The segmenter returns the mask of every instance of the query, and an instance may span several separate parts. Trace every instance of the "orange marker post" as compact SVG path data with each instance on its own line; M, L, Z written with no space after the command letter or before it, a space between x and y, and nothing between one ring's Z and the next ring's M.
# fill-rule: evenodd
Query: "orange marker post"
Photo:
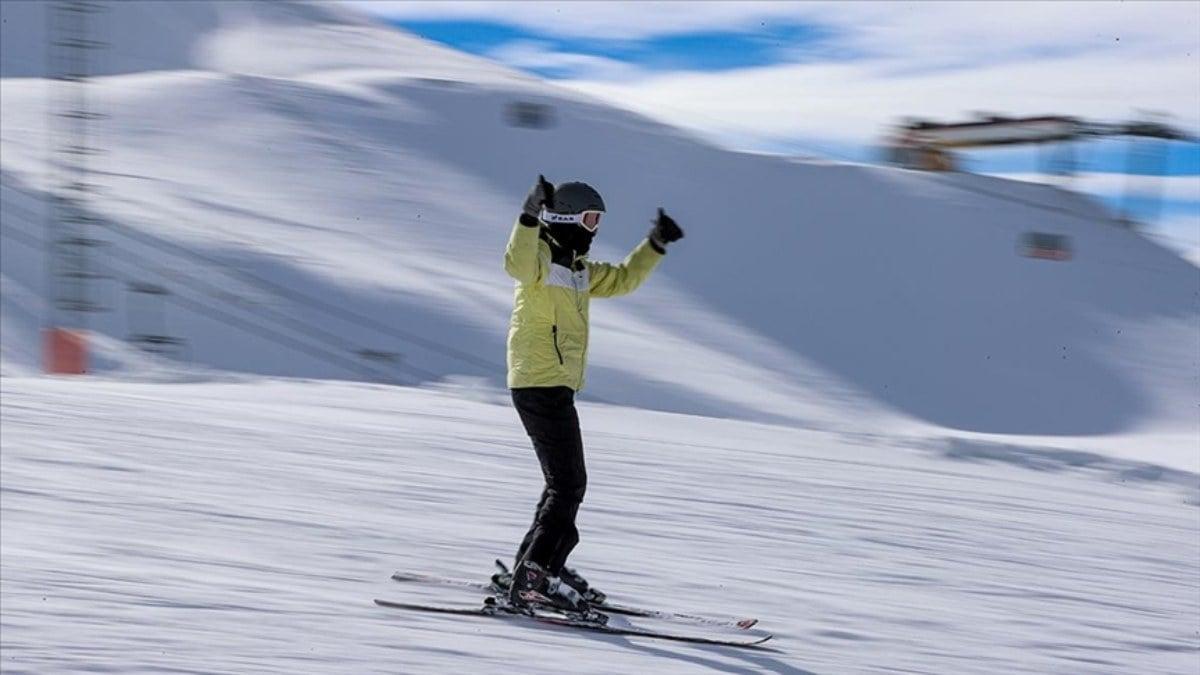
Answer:
M43 331L44 363L44 371L51 374L85 374L87 370L87 346L86 337L83 332L60 328L50 328Z

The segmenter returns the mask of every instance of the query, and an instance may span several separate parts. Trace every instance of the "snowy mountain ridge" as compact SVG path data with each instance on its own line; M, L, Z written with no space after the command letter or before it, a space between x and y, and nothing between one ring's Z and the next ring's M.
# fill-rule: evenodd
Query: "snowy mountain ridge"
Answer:
M497 264L515 209L533 175L586 179L601 188L612 208L594 255L617 259L644 234L656 206L666 206L689 230L649 285L633 297L596 303L588 396L637 406L828 428L854 417L872 426L916 423L975 433L1045 437L1110 436L1150 427L1184 438L1198 431L1193 408L1200 367L1187 353L1200 338L1197 270L1173 254L1115 225L1097 204L1061 190L976 176L928 174L732 153L697 142L689 135L321 4L229 3L118 3L108 19L113 45L108 75L90 85L95 106L110 118L97 126L96 176L108 197L93 203L109 246L95 258L113 277L95 289L115 311L90 318L99 332L121 339L136 318L130 282L160 283L172 292L159 312L166 331L187 341L187 360L206 367L274 375L351 378L420 383L462 373L500 386L511 283ZM28 302L43 282L38 246L47 188L44 79L5 76L3 115L5 232L24 239L4 246L6 370L37 368L39 312ZM5 3L4 73L29 76L36 37L40 4ZM1071 236L1077 254L1069 264L1028 259L1014 253L1030 229ZM551 127L510 126L513 104L546 105Z

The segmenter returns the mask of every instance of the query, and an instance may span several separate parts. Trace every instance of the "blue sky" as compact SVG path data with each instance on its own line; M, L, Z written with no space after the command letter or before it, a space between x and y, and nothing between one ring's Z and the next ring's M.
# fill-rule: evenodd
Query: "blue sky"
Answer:
M425 37L473 54L488 57L514 44L535 43L559 53L575 53L624 63L651 72L697 71L712 72L771 65L787 60L812 59L839 58L829 41L832 36L832 28L817 25L783 21L762 22L752 30L731 30L709 29L692 32L649 36L639 39L603 38L583 39L555 34L550 25L543 30L507 24L497 20L460 19L398 19L393 20L396 25ZM548 61L542 64L527 64L522 69L550 79L558 79L574 76L579 68Z
M1151 116L1200 135L1200 2L1024 2L906 2L902 3L760 2L393 2L375 0L358 5L406 30L704 134L730 147L866 161L876 158L875 148L892 123L905 116L962 121L978 110L1013 115L1066 114L1094 121L1117 122ZM1133 180L1142 197L1128 201L1123 194L1128 184L1111 175L1126 171L1127 141L1083 143L1078 149L1080 178L1074 184L1114 205L1132 204L1147 216L1156 212L1166 235L1189 241L1200 251L1200 144L1166 143L1167 169L1162 185ZM965 159L971 171L1026 175L1038 169L1033 151L973 151ZM1148 194L1163 194L1163 207L1149 209Z

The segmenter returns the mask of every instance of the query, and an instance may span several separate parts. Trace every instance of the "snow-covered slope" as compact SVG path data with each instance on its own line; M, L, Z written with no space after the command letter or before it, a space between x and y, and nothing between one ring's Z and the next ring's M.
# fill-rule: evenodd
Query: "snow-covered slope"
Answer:
M499 253L521 195L535 174L587 180L600 187L612 209L596 255L618 257L644 233L655 206L670 208L689 232L648 288L633 298L597 304L589 396L647 407L830 427L847 418L911 419L971 432L1092 436L1156 426L1195 432L1194 398L1200 367L1187 354L1200 338L1200 270L1115 224L1095 204L1056 189L972 176L938 176L872 167L795 162L719 150L671 129L328 7L283 3L118 3L108 21L113 46L107 77L92 86L94 105L111 117L96 127L103 196L94 206L113 245L97 258L114 276L98 290L116 311L95 317L94 328L119 338L132 331L127 282L162 283L174 292L165 312L168 332L188 340L187 358L207 366L260 373L423 382L458 373L500 381L511 284L498 265ZM5 287L28 298L42 284L39 237L47 183L44 79L3 79L5 247ZM1015 256L1021 234L1033 229L1070 235L1078 254L1068 265ZM34 366L36 322L5 293L5 321L18 345L5 347L6 358ZM550 105L554 124L547 130L506 125L509 104L526 100ZM23 59L38 42L5 38L5 74L37 74ZM33 24L39 5L5 3L6 31ZM378 360L380 352L400 353L400 362Z
M485 579L493 556L509 556L527 521L542 478L504 393L448 387L440 391L361 384L261 380L238 383L169 384L6 378L0 402L4 425L0 641L5 672L438 673L511 671L531 673L1193 673L1200 644L1200 549L1194 476L1047 449L1015 453L995 445L839 434L588 404L580 409L589 446L589 493L580 516L584 539L572 560L609 594L627 601L695 613L758 616L778 651L756 653L597 636L559 629L384 611L370 604L373 597L471 605L477 596L457 589L402 586L386 579L395 568Z

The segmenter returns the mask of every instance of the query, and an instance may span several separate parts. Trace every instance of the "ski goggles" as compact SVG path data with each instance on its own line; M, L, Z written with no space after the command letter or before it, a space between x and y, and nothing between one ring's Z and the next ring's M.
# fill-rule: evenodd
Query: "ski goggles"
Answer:
M590 210L575 214L562 214L551 212L543 207L539 218L545 223L562 223L577 224L581 226L589 232L594 232L598 229L603 211L595 210Z

